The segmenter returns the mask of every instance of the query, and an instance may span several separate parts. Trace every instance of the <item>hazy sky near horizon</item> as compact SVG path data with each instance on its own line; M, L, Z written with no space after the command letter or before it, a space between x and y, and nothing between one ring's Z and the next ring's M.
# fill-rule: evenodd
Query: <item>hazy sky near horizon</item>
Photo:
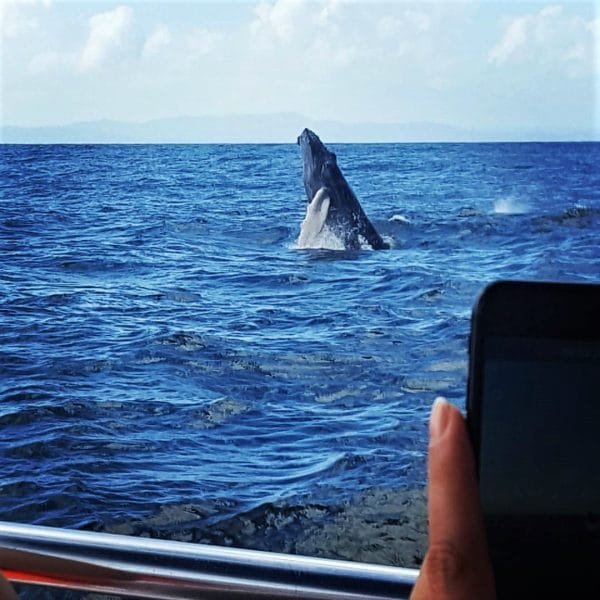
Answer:
M136 1L0 0L2 24L2 121L3 125L40 126L101 119L144 121L162 117L236 114L299 113L311 118L349 122L435 122L480 130L511 131L523 129L598 132L600 111L600 21L597 2L487 1L394 2L315 0L142 2Z

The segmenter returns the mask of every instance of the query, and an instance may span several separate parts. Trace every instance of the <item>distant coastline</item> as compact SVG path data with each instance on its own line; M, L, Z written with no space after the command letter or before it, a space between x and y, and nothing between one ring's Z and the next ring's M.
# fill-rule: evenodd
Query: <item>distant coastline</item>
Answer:
M15 144L155 143L292 143L305 126L319 132L322 138L332 143L398 143L475 142L563 142L600 141L600 132L568 131L545 131L525 128L518 131L477 131L441 123L427 122L395 123L348 123L312 119L302 115L282 113L283 114L180 117L157 119L139 123L104 120L82 122L53 126L28 127L4 125L0 126L0 142Z

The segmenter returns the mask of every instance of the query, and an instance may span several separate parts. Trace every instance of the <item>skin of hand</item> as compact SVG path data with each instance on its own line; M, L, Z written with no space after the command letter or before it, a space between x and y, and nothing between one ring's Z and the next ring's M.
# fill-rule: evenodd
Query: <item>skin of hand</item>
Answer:
M442 398L437 398L433 406L429 425L428 493L429 546L418 578L410 600L491 600L495 598L495 587L485 534L476 475L475 461L465 421L459 410Z

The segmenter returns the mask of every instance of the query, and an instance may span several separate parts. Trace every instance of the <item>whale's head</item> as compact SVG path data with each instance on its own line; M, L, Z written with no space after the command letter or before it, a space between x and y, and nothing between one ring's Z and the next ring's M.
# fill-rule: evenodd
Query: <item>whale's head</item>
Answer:
M337 163L335 153L328 150L315 133L308 129L304 129L300 136L298 137L297 142L301 149L304 166L304 184L308 199L312 199L320 188L330 187L332 180L341 175Z

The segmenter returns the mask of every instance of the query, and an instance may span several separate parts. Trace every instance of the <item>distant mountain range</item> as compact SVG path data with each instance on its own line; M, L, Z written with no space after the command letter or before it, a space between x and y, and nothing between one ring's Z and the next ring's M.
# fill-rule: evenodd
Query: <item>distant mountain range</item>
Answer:
M162 118L138 123L103 120L75 123L58 126L32 127L0 126L0 142L5 143L293 143L305 126L313 129L325 142L460 142L493 141L586 141L600 138L598 134L590 136L589 132L568 132L532 130L498 131L476 131L433 122L393 123L347 123L315 120L296 114L281 113L269 115L241 115Z

